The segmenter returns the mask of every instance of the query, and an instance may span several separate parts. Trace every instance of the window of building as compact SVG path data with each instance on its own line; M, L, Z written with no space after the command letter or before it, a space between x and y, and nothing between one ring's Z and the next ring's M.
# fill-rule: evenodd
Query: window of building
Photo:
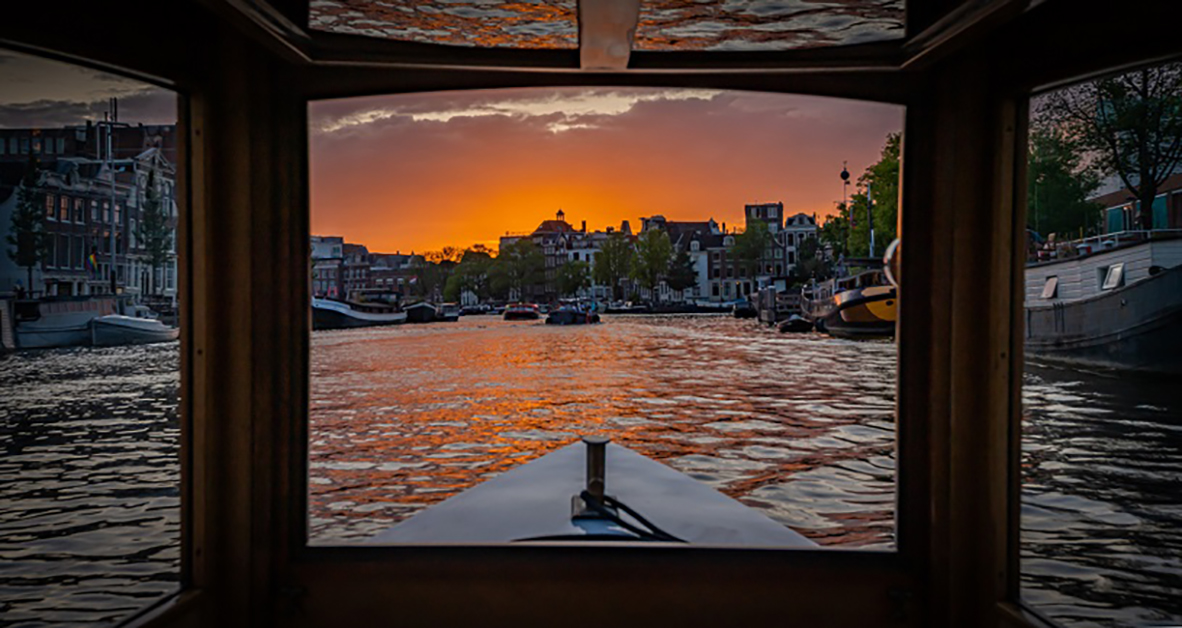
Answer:
M99 221L99 217L98 204L97 200L92 199L89 201L90 209L90 219L92 223L96 223Z
M85 222L85 201L81 198L76 198L72 201L74 206L73 213L73 219L75 223L82 224Z
M66 222L70 221L70 198L64 194L59 197L59 220L62 222Z
M5 138L1 137L0 137L0 155L4 155L6 152L6 148L7 144Z
M56 140L56 148L58 154L64 154L65 150L65 137L57 137Z
M18 155L18 141L17 137L13 136L8 139L9 149L9 153L13 155Z
M54 195L47 193L45 197L46 217L49 220L56 220L56 200Z
M787 251L787 264L792 265L796 263L795 255L795 251Z
M56 266L57 255L56 252L56 246L57 238L52 236L46 239L46 255L44 259L44 265L48 268L52 268Z
M111 221L111 216L110 201L104 200L102 203L102 213L103 217L102 218L103 222L109 224Z
M42 150L42 143L40 137L34 137L32 140L32 150L33 154L41 154Z

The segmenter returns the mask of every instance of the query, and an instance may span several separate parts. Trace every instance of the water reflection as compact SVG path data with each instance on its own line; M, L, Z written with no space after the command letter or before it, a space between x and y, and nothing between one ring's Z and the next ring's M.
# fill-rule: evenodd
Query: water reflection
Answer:
M583 434L603 434L707 483L823 544L846 547L891 547L893 530L894 381L895 349L891 343L854 343L815 335L785 336L751 322L716 316L610 317L600 326L565 328L476 316L456 324L326 332L313 334L311 434L311 526L313 543L331 543L363 539L443 499L566 444Z
M1177 491L1182 474L1182 398L1177 393L1179 383L1130 374L1098 374L1035 365L1027 368L1024 399L1027 412L1023 434L1022 564L1024 600L1057 622L1070 626L1143 626L1166 622L1182 622L1182 498Z
M129 347L68 349L17 354L0 358L0 439L4 452L0 464L0 624L18 626L110 622L124 618L179 586L179 431L177 422L178 362L177 343Z

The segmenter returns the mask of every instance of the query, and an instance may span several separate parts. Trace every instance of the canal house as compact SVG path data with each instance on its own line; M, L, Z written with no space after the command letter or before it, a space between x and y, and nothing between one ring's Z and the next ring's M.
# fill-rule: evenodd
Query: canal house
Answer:
M1134 0L1101 14L1067 0L908 0L886 4L902 11L882 17L880 2L847 2L846 9L892 25L878 41L844 42L817 37L814 45L792 49L658 49L633 44L634 26L649 2L582 0L572 48L524 48L494 34L469 46L369 37L389 3L288 0L178 0L164 3L24 2L0 22L0 46L123 74L179 93L176 164L181 334L183 527L179 594L151 605L122 625L159 627L564 625L1028 628L1048 625L1019 598L1020 434L1025 248L1025 158L1029 98L1037 91L1182 54L1175 3ZM308 102L372 94L573 85L737 89L869 100L906 105L899 229L904 240L898 329L896 542L893 551L726 549L620 544L313 546L308 543L308 411L310 320Z

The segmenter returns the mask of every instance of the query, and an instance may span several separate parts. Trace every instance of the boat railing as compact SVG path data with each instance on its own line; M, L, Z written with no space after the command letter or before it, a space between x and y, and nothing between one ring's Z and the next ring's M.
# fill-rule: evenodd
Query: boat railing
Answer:
M1154 229L1152 230L1129 230L1097 235L1071 240L1051 240L1035 245L1028 253L1028 263L1038 263L1086 256L1151 240L1182 238L1182 229Z

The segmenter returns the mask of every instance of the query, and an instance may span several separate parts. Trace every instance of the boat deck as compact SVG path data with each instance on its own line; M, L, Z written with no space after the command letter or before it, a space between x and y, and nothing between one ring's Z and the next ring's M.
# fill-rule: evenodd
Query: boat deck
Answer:
M370 544L472 544L513 542L544 537L566 537L593 533L594 527L577 525L571 519L571 498L583 489L585 468L584 445L575 443L507 472L432 507L373 537ZM606 494L620 500L669 533L695 545L791 548L812 548L817 544L761 513L673 469L619 445L608 444L606 454Z

